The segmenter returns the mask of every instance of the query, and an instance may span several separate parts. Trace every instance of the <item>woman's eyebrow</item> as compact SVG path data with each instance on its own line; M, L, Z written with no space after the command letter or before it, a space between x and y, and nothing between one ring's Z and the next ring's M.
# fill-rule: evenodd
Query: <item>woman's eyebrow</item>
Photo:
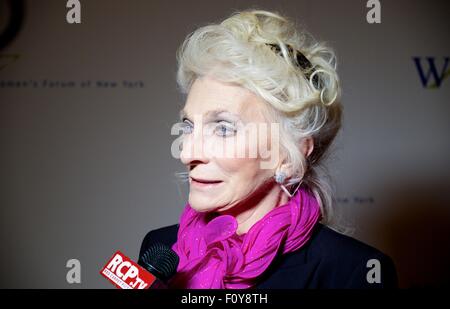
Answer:
M214 118L221 115L222 114L230 115L238 119L240 119L239 115L232 113L227 110L221 109L218 109L214 110L207 111L204 116L208 119L210 118ZM189 117L185 110L183 110L185 109L181 110L179 115L181 120L185 119L185 118L189 119Z

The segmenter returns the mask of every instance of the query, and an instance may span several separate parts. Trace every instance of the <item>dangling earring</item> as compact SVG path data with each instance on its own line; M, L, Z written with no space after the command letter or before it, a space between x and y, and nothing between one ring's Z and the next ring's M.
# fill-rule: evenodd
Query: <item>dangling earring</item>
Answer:
M274 177L276 182L280 184L283 184L285 180L286 176L286 174L285 173L281 171L278 171L276 172Z
M285 173L281 171L277 171L274 176L275 180L280 186L283 191L290 197L292 197L296 193L300 186L302 182L302 179L300 178L295 178L291 179L286 183L285 184L286 175ZM298 184L296 188L292 194L286 189L286 185L291 185L297 183L298 181Z

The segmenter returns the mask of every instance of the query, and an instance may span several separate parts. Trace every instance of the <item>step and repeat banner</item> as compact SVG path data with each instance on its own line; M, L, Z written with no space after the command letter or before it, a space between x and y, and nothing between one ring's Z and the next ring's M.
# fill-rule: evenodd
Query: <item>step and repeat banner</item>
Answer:
M336 52L339 74L342 84L343 126L337 137L327 166L335 189L335 208L351 231L351 236L377 248L392 258L396 266L400 286L405 288L450 284L450 201L449 197L450 171L450 86L449 1L390 0L376 1L354 0L237 1L111 0L67 1L63 0L17 1L0 0L0 224L2 249L0 268L2 288L109 288L113 286L98 273L115 251L119 250L136 261L141 243L147 231L177 223L187 200L189 185L178 181L174 174L185 171L184 165L170 154L175 137L170 133L186 100L176 85L176 51L187 35L198 27L225 19L234 11L255 8L282 13L296 21L320 40L328 42Z

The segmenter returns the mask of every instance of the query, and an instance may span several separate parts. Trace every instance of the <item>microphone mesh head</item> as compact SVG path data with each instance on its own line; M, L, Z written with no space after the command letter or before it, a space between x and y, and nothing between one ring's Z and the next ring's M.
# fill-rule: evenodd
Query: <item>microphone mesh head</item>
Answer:
M169 246L160 243L156 243L151 245L143 255L142 258L143 266L150 271L156 275L161 281L166 281L172 277L176 273L178 264L179 262L179 258L175 251L173 251Z

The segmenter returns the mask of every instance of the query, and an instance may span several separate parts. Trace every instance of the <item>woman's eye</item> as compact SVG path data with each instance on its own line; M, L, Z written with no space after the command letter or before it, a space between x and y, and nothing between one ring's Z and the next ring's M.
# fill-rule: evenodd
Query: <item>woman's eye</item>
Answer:
M225 137L233 135L236 133L236 129L232 126L228 125L220 124L215 127L215 133L220 136Z
M191 134L193 130L193 128L191 124L186 122L184 122L182 126L183 134Z

